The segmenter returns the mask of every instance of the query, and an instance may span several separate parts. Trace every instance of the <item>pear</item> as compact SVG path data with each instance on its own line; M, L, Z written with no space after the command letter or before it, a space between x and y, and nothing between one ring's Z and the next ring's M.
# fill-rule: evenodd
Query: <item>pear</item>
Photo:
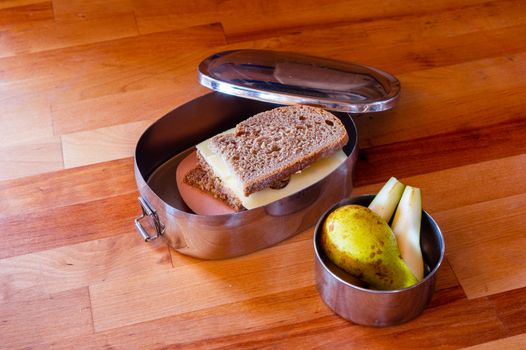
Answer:
M370 209L381 217L388 223L396 209L404 190L406 186L402 183L395 177L391 177L384 185L374 198L368 207Z
M322 227L321 241L324 252L333 263L342 269L369 284L371 288L382 290L392 290L405 288L414 284L418 281L402 258L395 235L385 220L367 207L356 205L347 205L338 208L329 214Z
M410 186L406 186L395 213L391 227L396 239L403 259L419 281L423 279L424 275L424 264L420 244L420 233L422 209L421 200L421 189Z

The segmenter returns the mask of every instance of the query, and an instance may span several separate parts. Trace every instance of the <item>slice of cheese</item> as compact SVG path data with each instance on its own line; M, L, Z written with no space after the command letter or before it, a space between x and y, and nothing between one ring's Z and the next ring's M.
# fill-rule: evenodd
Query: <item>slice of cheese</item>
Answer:
M242 182L234 173L229 164L225 161L221 155L217 154L209 147L210 139L208 139L195 146L197 148L217 177L238 197L245 208L251 209L265 205L282 198L289 196L319 181L336 169L345 161L347 157L345 153L341 150L328 157L319 159L308 167L292 175L287 186L281 189L272 189L268 188L254 193L248 196L244 196ZM233 129L223 132L226 133L231 133Z

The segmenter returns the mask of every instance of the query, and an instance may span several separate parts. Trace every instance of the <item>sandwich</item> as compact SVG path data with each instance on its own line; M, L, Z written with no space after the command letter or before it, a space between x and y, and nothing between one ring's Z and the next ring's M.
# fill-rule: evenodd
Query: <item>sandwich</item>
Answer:
M196 146L197 154L197 166L185 175L184 183L196 187L218 199L223 201L236 211L255 208L292 194L314 183L336 169L347 158L341 148L348 143L348 136L345 127L337 117L323 109L308 106L296 105L275 108L255 115L237 124L235 128L222 133L202 142Z

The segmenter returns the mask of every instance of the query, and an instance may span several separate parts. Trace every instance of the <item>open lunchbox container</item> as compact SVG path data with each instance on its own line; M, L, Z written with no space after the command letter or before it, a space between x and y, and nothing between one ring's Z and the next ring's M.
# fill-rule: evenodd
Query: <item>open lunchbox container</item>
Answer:
M263 50L237 50L217 53L203 60L198 67L199 82L214 91L178 107L155 122L142 134L137 143L134 160L134 168L142 215L135 220L136 230L145 241L162 238L179 253L205 259L224 259L246 254L271 246L314 225L322 214L335 203L350 196L353 188L353 173L358 153L358 135L351 114L384 111L394 106L400 95L400 82L388 73L368 66L293 53ZM350 138L343 150L347 158L341 165L324 178L302 190L272 203L253 209L225 215L200 215L193 212L182 198L176 183L176 170L181 161L194 150L196 144L223 131L234 127L237 123L258 113L283 105L302 104L320 107L329 110L342 121Z

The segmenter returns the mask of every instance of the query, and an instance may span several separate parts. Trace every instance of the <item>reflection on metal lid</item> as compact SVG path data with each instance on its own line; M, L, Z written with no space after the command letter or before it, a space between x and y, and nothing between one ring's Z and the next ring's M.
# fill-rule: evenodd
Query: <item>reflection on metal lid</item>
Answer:
M264 50L235 50L217 53L204 60L199 66L199 79L201 84L214 90L224 93L267 102L282 104L304 104L313 105L336 111L358 113L383 111L392 108L398 99L400 92L400 82L390 74L375 68L357 64L287 52Z

